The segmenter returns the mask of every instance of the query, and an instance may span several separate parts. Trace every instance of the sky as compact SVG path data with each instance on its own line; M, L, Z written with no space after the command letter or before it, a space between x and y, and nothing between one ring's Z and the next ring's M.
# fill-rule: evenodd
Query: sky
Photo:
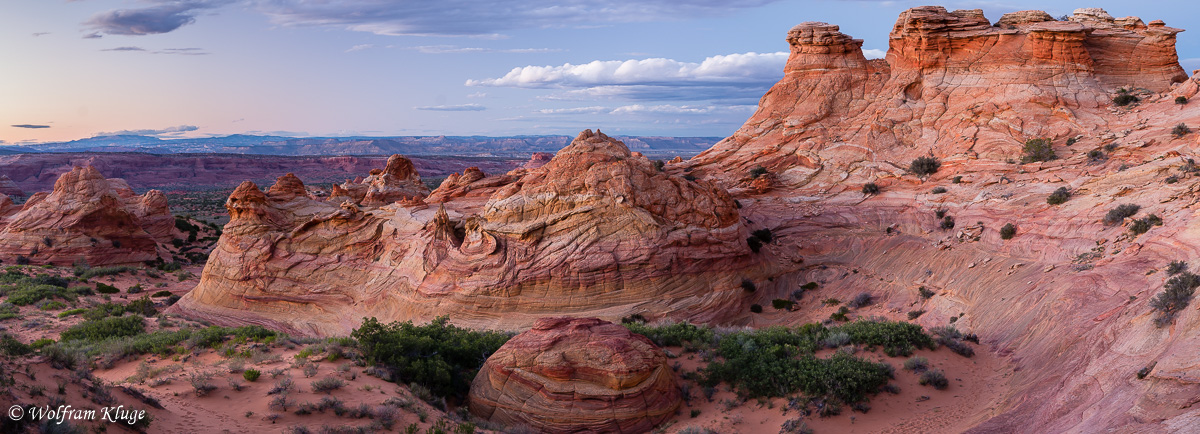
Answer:
M71 140L107 134L138 134L169 138L249 134L302 136L507 135L575 134L587 127L624 135L729 136L752 114L761 95L780 78L787 53L786 32L799 22L820 21L840 25L843 32L863 40L867 57L882 57L887 49L887 35L901 11L927 2L852 0L438 0L5 0L0 9L0 145ZM1186 72L1200 67L1200 3L1185 0L1142 2L1095 0L1087 2L1002 0L942 2L949 10L981 8L993 23L1008 12L1038 8L1058 17L1081 7L1102 7L1116 17L1132 15L1189 30L1180 34L1177 47Z

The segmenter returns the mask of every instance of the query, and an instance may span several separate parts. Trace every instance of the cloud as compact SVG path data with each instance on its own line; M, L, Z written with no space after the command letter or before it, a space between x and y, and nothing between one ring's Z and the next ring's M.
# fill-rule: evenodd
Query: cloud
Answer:
M609 108L598 106L590 106L588 107L560 108L554 109L541 109L536 111L537 113L544 114L593 114L606 113L612 110Z
M31 34L34 37L39 37L45 35L51 34L51 32L36 32Z
M14 124L16 125L11 125L11 127L19 128L32 129L39 129L50 128L50 126L48 125L21 124L20 124Z
M235 0L154 0L155 5L138 9L121 9L97 13L82 24L96 32L91 35L107 34L112 35L145 35L167 33L194 22L197 11L222 6Z
M207 55L211 53L206 52L201 48L169 48L151 51L137 46L124 46L120 47L99 50L102 51L113 51L136 52L144 52L154 54L165 54L188 55Z
M513 53L517 54L526 53L539 53L560 52L567 51L563 49L541 48L517 48L503 49L476 47L460 47L452 45L434 45L430 46L424 46L406 47L424 54L448 54L471 53Z
M103 36L98 32L93 32L91 33L83 36L84 39L93 39L102 38Z
M692 115L699 115L752 112L758 106L752 105L706 105L702 106L696 105L672 105L668 104L652 105L632 104L612 108L596 106L549 109L540 109L535 113L552 115L595 114L626 115L651 114Z
M187 125L181 125L177 126L160 129L149 129L127 130L123 130L112 132L105 132L97 134L100 136L125 135L158 136L163 135L177 135L186 132L195 131L199 129L197 126Z
M443 0L435 2L379 0L335 1L290 0L256 0L258 9L269 16L273 23L286 26L330 26L385 35L424 35L497 37L503 31L535 27L555 27L681 19L704 16L720 16L736 10L761 6L777 0L649 0L645 1L631 0Z
M863 50L864 56L868 59L878 59L886 57L886 50L874 49L867 49Z
M643 101L688 101L711 100L729 103L754 103L780 78L788 56L787 52L765 53L748 53L711 56L700 62L686 62L663 58L632 60L594 61L584 64L564 64L560 66L527 66L514 68L502 77L465 81L467 86L511 87L533 89L557 89L562 91L540 97L545 100L577 101L613 98Z
M479 111L486 110L486 107L478 104L464 104L460 105L443 105L431 106L413 107L417 110L432 111Z
M369 49L374 47L374 45L372 44L359 44L361 45L356 45L346 50L347 53Z
M466 95L467 98L483 98L487 97L487 93L483 92L477 92L470 94Z

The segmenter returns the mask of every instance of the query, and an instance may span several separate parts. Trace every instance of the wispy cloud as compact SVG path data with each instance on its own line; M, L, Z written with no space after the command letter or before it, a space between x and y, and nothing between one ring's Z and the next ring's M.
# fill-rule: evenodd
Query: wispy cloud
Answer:
M423 46L407 47L408 49L415 50L421 53L428 54L451 54L474 53L538 53L561 52L565 49L543 48L495 48L473 47L462 47L451 45L431 45L429 46Z
M361 45L357 45L353 46L345 51L345 52L349 53L350 52L360 51L372 48L375 46L372 44L359 44Z
M141 47L133 46L123 46L121 47L110 48L99 50L102 51L127 52L144 52L152 54L164 54L187 55L206 55L211 54L200 48L167 48L159 50L148 50Z
M648 114L694 115L722 114L727 113L746 113L751 112L757 107L753 105L680 105L661 104L655 105L634 104L615 107L592 106L567 108L543 109L537 110L536 113L550 115L593 114L627 115Z
M97 32L93 32L83 36L84 39L96 39L104 37L98 32Z
M25 124L24 124L16 124L11 126L16 128L35 129L39 129L50 128L50 126L48 125Z
M38 37L51 34L51 32L36 32L31 34L34 37Z
M513 87L535 89L561 89L561 92L541 97L547 100L593 100L597 98L618 98L636 100L662 100L677 101L722 100L728 102L753 102L782 77L782 70L788 56L787 52L765 53L748 53L711 56L700 62L686 62L663 58L632 60L594 61L584 64L565 64L558 66L527 66L514 68L502 77L465 81L467 86Z
M213 8L232 3L237 0L150 0L155 5L136 9L120 9L97 13L83 23L86 27L95 31L92 35L98 36L102 34L115 35L146 35L166 33L195 22L195 15L201 10Z
M766 5L776 0L515 0L444 0L433 2L382 0L331 1L290 0L263 0L253 2L277 24L288 26L331 26L385 35L425 35L494 37L507 30L535 27L554 27L680 19L702 16L716 16L741 9Z
M195 131L199 129L197 126L189 125L180 125L178 126L170 127L159 129L149 129L123 130L112 132L99 133L100 136L123 135L139 135L146 136L177 135L186 132Z
M463 104L459 105L447 105L427 106L413 107L417 110L430 111L479 111L486 110L486 107L478 104Z

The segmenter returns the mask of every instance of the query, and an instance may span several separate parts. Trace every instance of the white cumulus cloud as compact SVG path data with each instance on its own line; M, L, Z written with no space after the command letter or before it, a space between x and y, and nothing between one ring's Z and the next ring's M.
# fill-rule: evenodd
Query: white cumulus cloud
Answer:
M659 85L678 86L691 84L748 83L776 82L782 75L783 66L788 56L788 52L764 53L749 52L737 54L711 56L698 63L662 58L631 60L594 61L584 64L565 64L558 66L526 66L514 68L502 77L466 81L467 86L495 86L529 88L552 88L593 87L609 85Z

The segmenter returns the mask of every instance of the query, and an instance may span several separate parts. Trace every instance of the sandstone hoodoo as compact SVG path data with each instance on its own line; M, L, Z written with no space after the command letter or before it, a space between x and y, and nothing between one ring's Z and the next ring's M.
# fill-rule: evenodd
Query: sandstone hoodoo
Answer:
M540 432L559 433L594 432L635 433L646 432L673 416L681 401L680 390L664 352L643 336L632 333L624 327L597 319L545 318L536 321L531 329L511 339L486 361L471 387L469 407L472 413L485 420L505 426L528 426Z
M31 197L20 210L0 220L0 257L8 263L22 257L32 263L68 265L80 262L96 265L150 261L160 257L160 243L169 244L174 230L174 219L170 212L166 197L160 191L152 190L139 197L121 179L105 179L93 166L77 167L59 177L51 194L39 193ZM5 207L0 204L0 217Z
M1080 9L1066 21L1055 21L1042 11L1024 11L1006 15L993 26L980 10L952 11L930 6L911 9L901 14L891 33L886 59L867 60L860 48L863 43L840 32L838 26L816 22L801 23L787 34L791 53L784 70L785 77L762 98L759 109L740 130L692 160L700 168L711 165L741 173L760 165L778 174L781 182L794 187L809 182L833 182L841 171L817 171L817 167L867 165L873 173L893 173L895 168L871 162L878 152L909 159L922 155L980 157L1005 161L1029 138L1046 137L1061 140L1081 134L1099 134L1114 94L1123 87L1161 93L1186 80L1175 50L1176 30L1158 22L1147 25L1135 17L1115 19L1099 9Z
M540 316L565 313L616 318L633 313L652 312L654 316L714 320L743 314L742 273L758 273L764 259L747 248L748 229L743 225L731 195L711 183L689 180L676 168L663 169L600 132L585 131L542 167L489 177L472 170L447 181L430 200L444 201L436 206L410 202L362 208L352 201L319 201L302 194L295 177L283 177L265 194L251 182L241 185L227 201L231 219L206 266L199 285L178 304L180 310L222 323L267 323L305 334L343 334L357 325L365 315L390 320L427 320L443 314L462 325L520 330ZM470 186L470 194L452 193Z
M364 206L378 207L405 199L422 198L429 195L430 191L421 180L411 160L401 155L392 155L388 160L384 169L374 169L366 179L347 181L339 186L335 185L329 200L337 202L348 199Z

